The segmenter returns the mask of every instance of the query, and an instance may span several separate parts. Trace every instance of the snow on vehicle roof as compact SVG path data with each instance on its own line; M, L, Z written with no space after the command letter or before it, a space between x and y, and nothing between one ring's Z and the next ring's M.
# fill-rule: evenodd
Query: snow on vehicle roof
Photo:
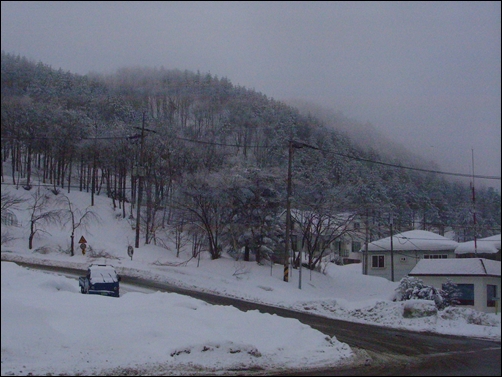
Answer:
M117 275L114 267L109 265L90 265L89 268L91 270L91 274L90 278L91 282L96 283L102 283L100 282L106 283L117 282Z

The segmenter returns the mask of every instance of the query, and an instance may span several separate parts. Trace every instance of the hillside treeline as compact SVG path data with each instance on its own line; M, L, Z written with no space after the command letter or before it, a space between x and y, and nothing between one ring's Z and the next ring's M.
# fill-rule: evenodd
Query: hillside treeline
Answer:
M390 159L372 148L363 148L332 126L327 126L313 114L303 115L295 108L211 74L160 68L124 68L111 75L79 75L54 69L45 64L2 52L1 59L1 125L2 183L16 185L20 189L33 190L39 186L50 186L53 192L76 190L89 192L89 205L94 205L94 195L107 195L124 218L130 219L132 225L137 215L137 196L141 197L140 216L141 242L163 244L168 231L180 248L187 233L193 245L199 245L217 259L223 250L252 249L259 259L283 252L289 158L291 154L291 208L302 213L314 213L324 221L342 213L361 216L369 226L368 241L388 236L391 215L395 232L418 228L443 232L451 227L457 233L459 242L500 233L500 194L489 188L476 189L476 230L473 223L472 188L460 183L449 182L440 174L400 168L404 163L397 157ZM350 230L340 227L329 243ZM311 218L311 226L305 228L322 236L325 230L315 229Z

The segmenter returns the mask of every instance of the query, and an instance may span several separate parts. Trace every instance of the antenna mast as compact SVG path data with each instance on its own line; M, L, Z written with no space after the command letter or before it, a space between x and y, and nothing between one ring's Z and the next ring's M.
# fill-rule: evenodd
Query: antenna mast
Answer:
M477 229L476 212L475 199L475 195L474 166L474 154L473 149L471 149L472 159L472 198L473 214L474 234L475 257L477 257Z

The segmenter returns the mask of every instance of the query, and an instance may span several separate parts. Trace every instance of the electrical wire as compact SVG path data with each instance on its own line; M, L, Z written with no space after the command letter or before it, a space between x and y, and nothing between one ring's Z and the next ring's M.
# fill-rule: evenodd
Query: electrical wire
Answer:
M455 173L411 167L367 159L318 148L305 145L313 149L353 160L366 162L385 166L389 167L435 174L453 176L474 178L494 180L501 180L501 177L497 176L480 175L476 175L461 173ZM241 149L242 145L212 142L185 138L175 136L171 138L188 142L209 145L228 147L237 147ZM137 134L132 136L108 137L80 138L75 140L99 140L130 139L137 138ZM15 140L46 139L52 140L53 139L66 139L68 138L56 137L30 137L22 138L12 137L2 137L1 139ZM275 149L284 148L284 146L277 146L249 145L248 148L254 149L258 148L271 149Z

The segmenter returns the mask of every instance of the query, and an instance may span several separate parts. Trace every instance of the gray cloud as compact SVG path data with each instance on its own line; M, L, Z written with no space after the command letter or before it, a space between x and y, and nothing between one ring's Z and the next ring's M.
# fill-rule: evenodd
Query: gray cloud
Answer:
M443 170L465 173L471 173L471 152L474 148L476 175L501 176L501 2L23 2L1 1L1 43L3 51L22 55L75 73L110 72L125 66L146 66L198 70L227 77L234 83L252 88L278 100L303 99L328 107L360 122L369 122L388 137L409 149L435 159ZM500 180L484 182L500 189Z

